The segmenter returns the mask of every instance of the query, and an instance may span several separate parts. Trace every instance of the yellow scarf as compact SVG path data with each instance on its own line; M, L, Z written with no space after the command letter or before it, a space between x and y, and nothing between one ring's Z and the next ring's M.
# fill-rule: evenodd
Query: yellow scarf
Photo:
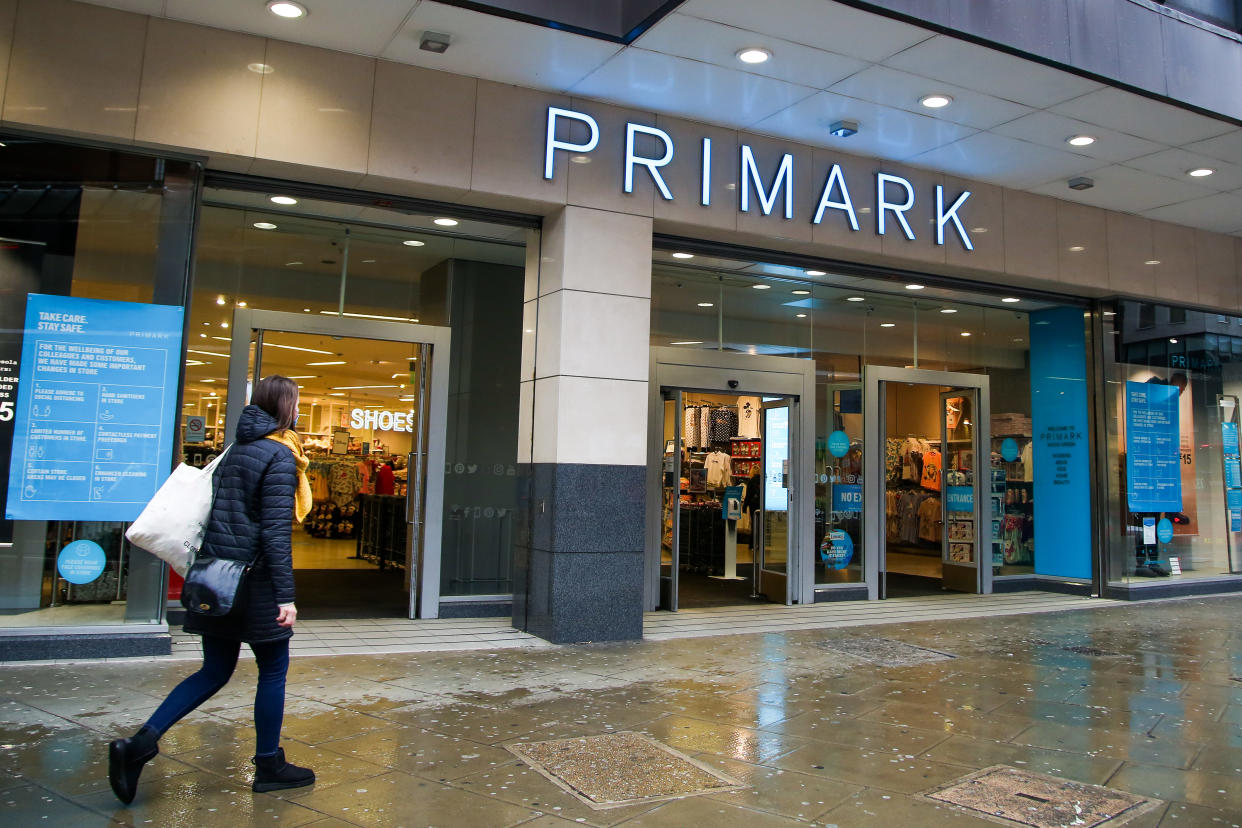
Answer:
M290 429L266 435L266 438L277 442L290 448L294 456L297 469L297 485L295 497L294 516L299 523L303 521L306 516L310 511L312 504L312 492L306 472L309 464L309 460L303 450L300 440L295 432Z

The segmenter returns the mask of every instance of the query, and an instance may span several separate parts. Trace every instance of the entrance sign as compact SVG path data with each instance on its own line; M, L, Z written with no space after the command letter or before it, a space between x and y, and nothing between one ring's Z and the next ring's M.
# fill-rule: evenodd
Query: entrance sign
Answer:
M1127 499L1130 511L1135 513L1178 512L1182 511L1179 393L1179 387L1167 384L1127 381L1126 386L1126 453Z
M351 411L350 422L351 427L356 429L367 428L374 430L414 432L415 416L413 411L395 411L372 409L355 408Z
M32 294L28 295L6 514L10 519L133 521L170 471L174 431L178 425L175 408L183 325L183 309L179 307Z
M750 213L752 192L763 216L770 216L780 198L783 202L783 219L792 221L794 212L794 155L783 153L772 178L765 182L751 146L743 143L739 150L738 173L738 210ZM664 200L672 201L676 198L660 171L675 160L674 139L664 130L627 121L624 160L624 192L633 194L635 172L638 167L644 167ZM598 148L600 133L598 122L588 113L548 106L543 178L550 181L554 178L555 154L558 150L584 156ZM917 203L915 189L907 178L878 172L875 177L876 234L886 236L891 216L907 239L915 241L916 235L905 214ZM852 231L859 231L860 227L847 182L839 164L832 164L824 183L811 224L820 225L828 209L842 212ZM943 185L936 185L934 195L935 203L936 245L945 245L945 229L950 223L964 248L973 252L973 244L958 212L973 193L964 190L946 209ZM704 206L711 205L711 138L702 138L699 203ZM661 146L658 154L647 156L638 154L635 144L637 135L651 136ZM578 133L585 127L586 140L574 141L561 136L573 129L576 123Z

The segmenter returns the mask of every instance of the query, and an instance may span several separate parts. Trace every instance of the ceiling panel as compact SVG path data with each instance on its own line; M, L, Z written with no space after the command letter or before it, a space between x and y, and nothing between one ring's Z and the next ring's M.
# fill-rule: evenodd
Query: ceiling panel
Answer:
M1103 126L1163 144L1173 146L1206 139L1232 131L1236 128L1222 121L1206 117L1114 88L1105 88L1052 107L1053 112Z
M742 68L735 54L743 48L755 45L755 35L747 30L680 14L672 14L642 36L634 45L648 50L698 60L731 69ZM747 66L747 70L756 74L821 89L869 66L865 61L778 39L765 39L762 45L773 52L773 59L761 64Z
M1189 144L1185 148L1194 152L1200 152L1209 157L1242 165L1242 129L1234 128L1229 132L1214 138Z
M679 9L680 13L724 23L760 34L764 34L876 63L929 37L931 33L921 28L824 0L782 0L778 9L772 2L756 2L752 0L688 0ZM752 45L766 45L760 36Z
M756 130L790 139L860 154L871 155L900 161L965 137L976 131L968 127L828 92L820 92L779 112L756 125ZM860 124L859 133L846 139L834 139L826 132L832 123L843 118L857 119Z
M981 93L932 81L926 78L882 66L875 65L832 86L830 91L900 109L981 129L986 129L1017 118L1032 111L1027 107ZM947 94L953 98L952 105L933 112L918 103L921 98L933 92Z
M1054 177L1067 178L1097 166L1098 161L1071 153L1047 148L1008 137L986 133L978 133L951 144L940 147L910 159L910 163L934 168L968 178L979 179L1014 187L1023 187L1046 181Z
M1122 212L1139 213L1158 207L1212 195L1214 191L1204 187L1168 178L1121 165L1114 165L1084 172L1096 182L1092 189L1078 191L1069 189L1065 181L1060 179L1031 188L1033 192Z
M886 65L979 91L1036 108L1045 108L1101 88L1100 84L991 49L962 41L945 35L938 35L885 60Z
M1242 196L1228 193L1219 193L1215 195L1167 206L1144 212L1143 215L1153 219L1200 228L1216 232L1231 233L1242 232Z
M247 32L289 41L372 56L378 54L392 38L411 11L418 4L418 0L366 0L366 14L360 14L354 4L346 2L303 2L310 10L306 17L296 20L282 19L268 12L263 0L166 0L166 16L173 19Z
M1035 111L1030 114L996 127L991 131L1010 137L1017 138L1047 147L1109 162L1122 162L1133 158L1158 152L1165 147L1157 143L1047 111ZM1096 143L1085 147L1071 147L1065 142L1068 137L1087 134L1097 138Z
M104 6L151 16L163 16L165 0L80 0L90 4Z
M1179 148L1172 148L1150 155L1130 160L1125 165L1171 178L1189 180L1200 186L1219 191L1230 191L1242 188L1242 167ZM1194 178L1185 176L1188 170L1203 167L1214 169L1215 173L1209 176Z
M735 127L747 127L814 93L810 88L683 58L670 56L630 47L571 89L574 94L599 97L635 107Z

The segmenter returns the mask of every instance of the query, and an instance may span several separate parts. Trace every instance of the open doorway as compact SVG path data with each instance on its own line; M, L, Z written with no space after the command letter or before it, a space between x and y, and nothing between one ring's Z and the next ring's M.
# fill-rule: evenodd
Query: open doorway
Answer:
M883 502L881 598L935 594L945 591L984 592L979 573L983 513L981 485L989 479L990 459L978 453L988 426L981 421L980 387L922 382L883 381Z

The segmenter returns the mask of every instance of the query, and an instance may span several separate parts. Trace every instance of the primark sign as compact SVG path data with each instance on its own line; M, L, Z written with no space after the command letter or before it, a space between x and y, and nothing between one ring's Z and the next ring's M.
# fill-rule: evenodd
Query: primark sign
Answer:
M780 205L785 219L792 220L794 212L794 157L787 152L783 155L775 173L766 181L760 173L751 146L742 143L739 156L739 210L750 213L755 206L766 217ZM663 199L673 201L675 197L660 171L674 161L675 143L668 133L658 128L627 122L624 161L624 191L632 194L636 176L649 175ZM584 154L594 151L599 144L600 130L597 121L586 113L550 106L547 113L544 179L553 180L556 151ZM894 225L911 241L916 237L906 214L915 206L916 194L913 185L901 176L877 172L874 180L876 233L884 236ZM852 231L861 231L848 183L839 164L833 164L825 179L812 222L817 226L832 214L847 222ZM972 194L964 190L947 206L943 187L938 184L935 188L935 210L936 244L945 245L946 229L952 228L967 251L973 251L973 244L960 217L960 211ZM712 173L712 139L704 137L699 148L700 182L698 197L701 206L711 207ZM589 137L582 143L560 137L570 130L572 122L585 125ZM652 138L660 150L650 155L638 154L636 142L639 135Z

